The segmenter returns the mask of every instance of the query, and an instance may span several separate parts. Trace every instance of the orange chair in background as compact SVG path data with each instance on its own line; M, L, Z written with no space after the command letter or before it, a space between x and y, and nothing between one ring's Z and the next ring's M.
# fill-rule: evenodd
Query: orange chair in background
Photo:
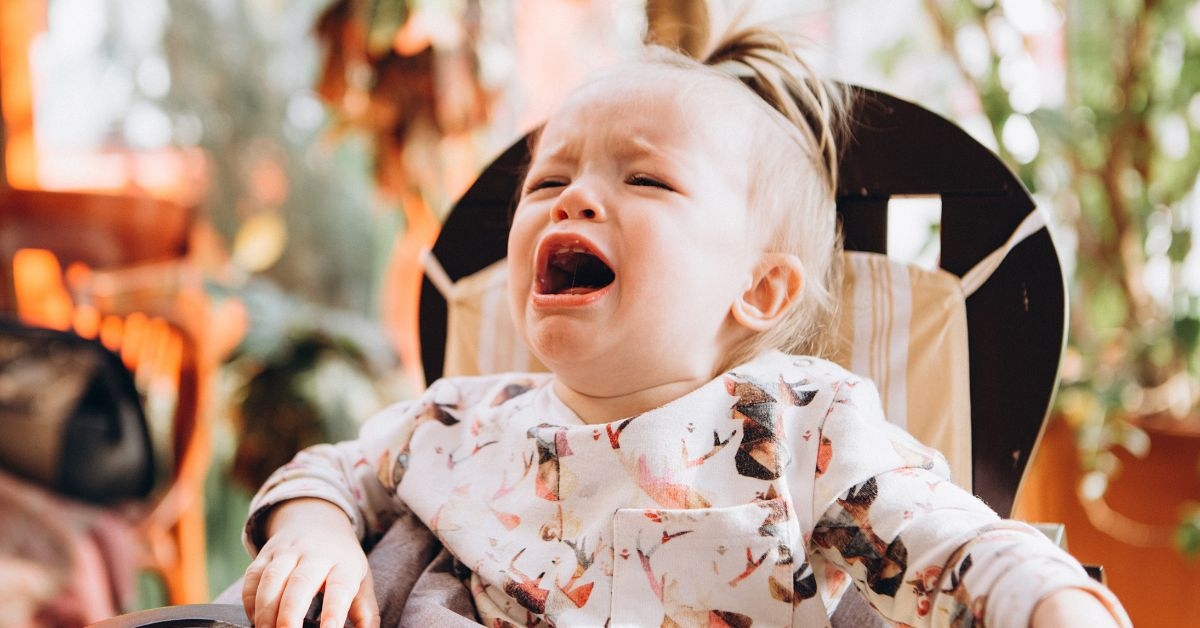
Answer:
M0 315L17 316L25 324L74 331L84 337L96 338L119 355L132 373L152 423L151 431L169 435L158 454L168 457L168 478L158 483L148 502L136 506L127 517L139 541L139 564L162 577L169 604L207 601L203 488L210 457L210 429L206 420L205 401L216 358L206 342L208 309L199 280L187 262L189 235L194 219L193 210L170 202L144 197L22 190L0 187ZM169 408L160 419L161 425L154 425L156 407Z
M26 324L74 331L83 337L96 338L118 354L132 373L153 424L156 414L166 415L150 429L163 435L156 454L170 461L148 503L139 504L127 518L139 541L140 564L161 576L170 604L208 601L202 488L212 452L205 403L219 356L210 329L208 305L197 274L187 260L196 217L189 201L170 202L139 194L42 191L39 165L55 165L53 155L38 155L34 134L34 92L28 51L36 35L46 29L46 0L0 0L0 104L3 110L0 141L0 316L16 316ZM184 198L202 187L181 179L170 191L173 198ZM105 189L128 189L134 178L94 183ZM116 155L133 164L132 155ZM147 158L162 160L171 156L153 155Z

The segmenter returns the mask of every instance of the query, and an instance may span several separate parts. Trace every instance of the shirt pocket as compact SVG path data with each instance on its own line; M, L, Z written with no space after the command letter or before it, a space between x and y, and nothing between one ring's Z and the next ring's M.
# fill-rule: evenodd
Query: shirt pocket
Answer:
M611 617L613 626L705 626L716 625L791 626L792 620L793 540L799 532L789 504L783 498L729 507L702 509L618 509L613 520L614 561Z

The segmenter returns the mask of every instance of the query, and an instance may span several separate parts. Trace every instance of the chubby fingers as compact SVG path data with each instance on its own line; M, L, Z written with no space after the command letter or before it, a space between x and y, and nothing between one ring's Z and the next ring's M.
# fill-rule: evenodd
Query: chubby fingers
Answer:
M354 569L340 565L330 572L326 584L321 619L321 628L341 628L348 617L357 628L377 628L380 624L379 611L372 578L369 569L363 574Z
M324 586L332 566L326 561L316 560L289 553L281 553L277 555L261 555L248 567L243 588L243 605L249 618L259 627L300 628L314 597Z
M330 575L338 569L337 563L303 556L288 577L280 599L275 627L280 628L300 628L316 594L324 588L327 596L332 595L337 596L343 585L330 583ZM335 625L340 628L345 621L345 612L335 617L339 622Z
M297 564L299 557L293 554L276 555L272 552L264 551L258 555L248 568L245 576L242 593L243 606L247 616L257 626L274 626L280 598L288 576Z
M360 628L379 628L381 624L380 612L374 586L372 572L368 569L364 577L362 586L352 602L350 612L350 618Z
M248 567L244 576L241 597L245 614L247 618L253 620L254 615L257 592L261 578L264 564L260 564L259 558L261 558L261 553Z

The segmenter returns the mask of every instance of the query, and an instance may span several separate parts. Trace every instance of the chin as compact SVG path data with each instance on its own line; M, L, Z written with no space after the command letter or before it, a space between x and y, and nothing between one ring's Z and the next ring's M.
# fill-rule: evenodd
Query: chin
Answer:
M588 346L583 343L573 343L558 341L549 342L531 346L531 351L538 359L544 365L551 371L560 376L583 375L596 372L609 362L594 357L598 353L593 346Z
M554 330L542 329L540 334L530 337L530 351L562 382L577 392L598 396L608 396L621 392L631 376L634 381L642 379L636 372L637 363L630 364L625 355L609 344L602 342L603 336L592 329L579 333L578 329L570 330L562 328L567 326L555 326Z
M529 325L525 336L526 344L534 355L547 367L557 371L560 365L566 366L583 358L595 350L595 332L581 329L585 326L576 321L556 320L542 320Z

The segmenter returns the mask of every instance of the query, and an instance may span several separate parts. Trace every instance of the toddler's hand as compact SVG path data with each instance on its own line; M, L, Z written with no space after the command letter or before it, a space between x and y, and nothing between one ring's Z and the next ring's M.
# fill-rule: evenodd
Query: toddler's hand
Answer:
M346 515L338 508L325 500L306 498L281 503L270 515L267 524L268 540L246 571L242 595L244 608L256 627L275 627L299 628L314 597L320 591L324 591L320 628L342 628L348 617L358 628L376 628L379 624L379 612L367 559Z

